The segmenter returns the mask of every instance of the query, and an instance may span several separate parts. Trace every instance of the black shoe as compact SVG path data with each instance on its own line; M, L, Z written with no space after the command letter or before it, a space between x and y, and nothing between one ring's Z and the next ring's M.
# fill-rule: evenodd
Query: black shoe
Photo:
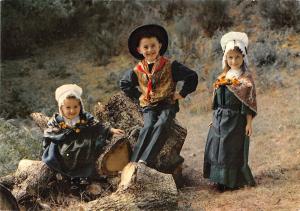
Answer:
M71 184L70 188L71 190L75 190L79 189L79 179L77 178L73 178L73 176L70 180L70 186Z
M222 184L218 183L216 184L214 184L214 188L219 192L221 193L225 191L226 190L226 186Z
M88 180L88 178L84 177L80 178L79 179L79 184L82 185L86 185L90 184Z

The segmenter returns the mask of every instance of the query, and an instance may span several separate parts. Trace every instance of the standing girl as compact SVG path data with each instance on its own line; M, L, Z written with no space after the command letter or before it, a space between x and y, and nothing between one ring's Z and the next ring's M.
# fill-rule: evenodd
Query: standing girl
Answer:
M205 149L203 173L205 178L208 178L216 184L219 191L223 191L227 189L236 189L245 185L254 186L255 182L248 164L249 137L252 133L252 120L257 114L256 94L254 82L251 74L248 69L247 49L248 43L248 38L245 33L237 32L229 32L222 37L221 44L224 54L222 63L223 73L219 76L214 84L213 107L213 120L209 130Z

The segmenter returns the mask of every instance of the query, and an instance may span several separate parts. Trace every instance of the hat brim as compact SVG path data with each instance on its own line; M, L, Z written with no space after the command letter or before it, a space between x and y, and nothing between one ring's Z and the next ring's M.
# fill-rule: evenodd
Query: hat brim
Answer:
M138 27L132 31L128 39L128 48L131 55L140 60L144 59L144 56L138 52L137 48L138 48L140 40L144 37L150 37L154 36L158 38L159 41L162 45L160 51L160 55L162 55L166 52L168 45L168 35L166 30L161 26L154 24L151 24L147 25L143 25L139 27Z

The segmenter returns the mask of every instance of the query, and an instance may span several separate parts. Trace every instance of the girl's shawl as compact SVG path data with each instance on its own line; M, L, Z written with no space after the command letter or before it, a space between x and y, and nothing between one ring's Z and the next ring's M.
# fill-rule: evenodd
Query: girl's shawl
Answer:
M219 76L214 84L214 96L215 94L215 90L221 85L226 85L229 90L243 103L251 109L255 114L256 116L257 112L257 109L256 92L254 81L252 75L249 71L245 71L238 79L234 79L232 80L225 79L226 73L223 73Z

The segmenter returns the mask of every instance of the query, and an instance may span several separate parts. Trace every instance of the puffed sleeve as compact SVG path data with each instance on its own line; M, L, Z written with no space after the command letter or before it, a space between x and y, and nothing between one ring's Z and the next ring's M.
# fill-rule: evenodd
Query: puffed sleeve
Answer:
M175 82L182 81L184 82L183 86L179 93L182 97L186 97L189 94L196 90L198 83L198 76L196 72L192 70L180 63L176 61L173 61L171 67L172 71L172 75L173 79Z

